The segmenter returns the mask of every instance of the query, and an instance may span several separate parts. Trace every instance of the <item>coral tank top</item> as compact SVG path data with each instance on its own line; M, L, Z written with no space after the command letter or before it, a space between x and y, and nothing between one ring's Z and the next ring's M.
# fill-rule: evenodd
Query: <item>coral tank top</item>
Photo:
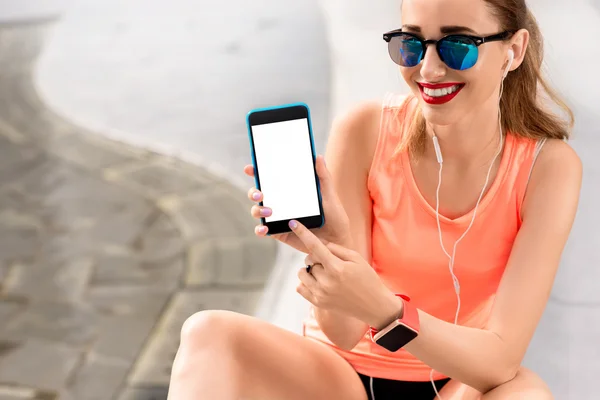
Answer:
M415 306L431 315L454 324L457 302L447 258L440 246L435 209L427 203L419 191L412 174L407 150L392 156L403 137L404 130L402 122L411 116L407 114L407 100L402 96L389 94L383 104L381 127L367 183L372 203L372 266L390 290L408 295ZM487 193L481 200L473 226L457 247L454 271L460 283L461 306L457 324L482 329L487 323L497 289L522 220L520 212L531 169L543 142L527 139L508 133L498 172ZM351 364L357 372L374 377L407 381L428 381L431 368L405 350L390 352L370 341L368 331L352 351L344 351L333 344L320 329L312 313L303 321L303 335L328 345ZM466 231L472 217L473 211L454 219L439 216L445 245L450 252L456 240ZM442 379L447 377L435 371L434 379Z

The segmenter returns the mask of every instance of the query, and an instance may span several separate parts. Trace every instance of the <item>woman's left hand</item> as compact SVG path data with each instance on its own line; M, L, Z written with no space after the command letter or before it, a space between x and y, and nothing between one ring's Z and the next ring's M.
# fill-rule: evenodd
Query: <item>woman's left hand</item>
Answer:
M295 221L297 225L292 230L304 244L309 251L305 261L307 265L313 265L309 274L304 267L298 271L298 276L301 282L297 288L297 292L315 306L327 310L340 312L354 317L378 329L388 324L402 312L402 303L384 284L375 271L361 255L357 252L334 243L324 244L309 230L299 222Z

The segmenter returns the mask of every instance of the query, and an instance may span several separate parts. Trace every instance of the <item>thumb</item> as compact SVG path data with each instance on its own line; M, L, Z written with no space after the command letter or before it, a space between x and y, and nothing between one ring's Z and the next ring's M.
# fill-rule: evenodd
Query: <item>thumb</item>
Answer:
M321 186L321 190L329 194L334 191L331 174L330 173L326 166L325 159L324 155L318 155L316 162L316 166L317 172Z

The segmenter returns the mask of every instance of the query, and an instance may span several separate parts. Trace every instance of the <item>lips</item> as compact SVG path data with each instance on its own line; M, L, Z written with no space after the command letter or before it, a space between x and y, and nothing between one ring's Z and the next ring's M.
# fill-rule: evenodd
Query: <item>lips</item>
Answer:
M462 89L465 85L464 83L456 82L450 82L435 84L417 82L423 99L426 103L436 105L443 104L448 102L452 100ZM452 88L456 88L450 93L444 94L443 91L439 93L440 90L447 89L444 91L452 90ZM438 90L438 92L434 96L431 92L434 90ZM423 89L428 89L429 94Z

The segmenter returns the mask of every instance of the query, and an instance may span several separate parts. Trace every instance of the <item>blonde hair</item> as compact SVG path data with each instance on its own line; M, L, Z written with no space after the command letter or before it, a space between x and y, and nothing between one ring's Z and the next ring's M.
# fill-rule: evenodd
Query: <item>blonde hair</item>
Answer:
M502 117L501 122L505 132L510 132L518 136L533 139L543 138L568 140L574 124L574 115L572 111L545 79L542 75L542 67L544 50L543 45L543 38L536 19L528 8L524 0L484 0L500 22L502 31L516 32L521 29L526 29L530 35L530 41L522 64L515 70L508 74L504 81L503 95L500 104ZM420 109L417 105L409 121L397 114L395 120L401 125L408 123L407 127L402 126L406 133L394 154L398 153L407 149L412 156L417 157L423 153L426 142L426 133L425 120ZM553 104L544 104L544 95L552 103L563 111L567 118L562 118L548 109Z

